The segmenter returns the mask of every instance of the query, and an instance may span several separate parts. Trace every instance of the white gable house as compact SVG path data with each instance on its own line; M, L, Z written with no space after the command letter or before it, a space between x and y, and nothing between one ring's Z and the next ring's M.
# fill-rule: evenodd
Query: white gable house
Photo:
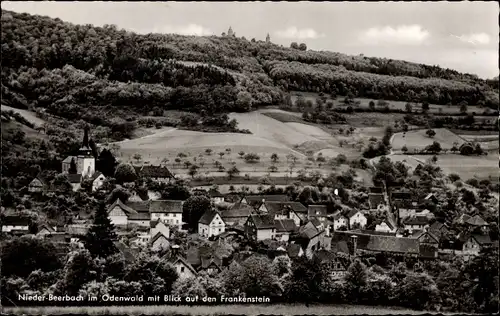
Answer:
M216 236L224 232L225 232L225 223L219 213L213 210L207 210L204 214L200 219L198 223L198 232L201 237L205 237L207 238L212 236Z

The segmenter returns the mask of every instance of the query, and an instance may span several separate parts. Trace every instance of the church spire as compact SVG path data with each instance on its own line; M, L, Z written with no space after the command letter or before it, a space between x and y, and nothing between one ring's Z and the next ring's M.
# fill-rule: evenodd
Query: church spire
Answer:
M90 148L89 143L89 129L90 129L87 124L84 128L84 133L82 147L85 148L85 147Z

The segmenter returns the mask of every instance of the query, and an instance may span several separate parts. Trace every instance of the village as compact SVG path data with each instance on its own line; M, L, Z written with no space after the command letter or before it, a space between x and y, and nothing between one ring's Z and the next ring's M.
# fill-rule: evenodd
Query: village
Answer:
M180 277L192 277L203 271L218 273L254 254L266 256L272 259L280 255L295 259L302 257L310 259L314 258L334 264L330 276L335 279L344 278L348 267L343 257L355 258L384 254L402 258L414 257L418 269L419 262L436 260L443 257L460 256L466 261L478 255L486 247L498 247L498 241L492 241L489 235L489 224L480 216L461 215L453 221L463 227L462 231L450 239L448 226L435 220L433 213L421 206L438 204L438 198L432 192L423 197L412 196L409 192L389 190L383 186L369 188L369 209L330 210L328 205L302 204L284 194L262 195L235 193L222 194L215 190L192 189L192 193L205 196L211 200L209 206L196 212L202 215L194 222L183 210L185 200L163 200L160 195L150 191L135 192L123 202L120 196L106 205L107 214L119 237L115 244L128 261L134 262L136 254L146 248L157 253L169 252L169 259L175 266ZM44 239L78 248L83 248L83 238L93 223L90 219L72 219L70 224L55 226L43 223L33 229L28 218L3 212L2 233L15 236L26 235ZM70 182L73 191L80 191L82 181L90 180L92 193L100 190L107 178L96 169L96 160L89 145L89 132L86 128L80 150L73 156L69 156L63 161L62 170ZM162 183L175 182L175 176L164 166L141 165L134 168L138 175ZM35 195L47 191L47 186L41 177L35 177L28 186L27 195ZM185 233L193 242L183 250L175 241L175 233ZM369 213L386 214L372 229L366 229Z

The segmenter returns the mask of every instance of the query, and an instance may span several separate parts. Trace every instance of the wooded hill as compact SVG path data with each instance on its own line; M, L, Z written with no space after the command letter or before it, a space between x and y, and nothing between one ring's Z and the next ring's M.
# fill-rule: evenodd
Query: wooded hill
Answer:
M110 112L125 111L145 114L170 109L211 112L247 111L254 107L281 103L289 90L309 91L368 98L456 105L463 102L497 108L498 94L491 83L469 74L462 74L453 70L396 60L345 55L340 53L310 51L284 47L266 42L226 36L197 37L168 34L156 34L140 35L110 26L75 25L47 17L2 11L2 95L4 104L22 108L45 108L47 112L69 119L81 118L98 125L104 124L103 109Z

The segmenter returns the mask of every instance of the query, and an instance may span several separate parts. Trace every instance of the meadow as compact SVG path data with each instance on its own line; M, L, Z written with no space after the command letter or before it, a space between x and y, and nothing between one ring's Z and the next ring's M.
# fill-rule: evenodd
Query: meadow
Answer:
M237 315L336 315L362 314L377 315L418 315L429 314L429 312L397 308L376 307L368 306L311 304L309 307L302 304L263 304L259 305L255 304L250 304L246 305L226 305L204 306L122 306L100 307L26 307L4 308L4 312L13 314L44 315L69 315L73 314L88 315L164 315L168 316L175 315Z
M45 125L45 121L37 116L35 112L27 110L14 108L6 105L1 104L1 110L4 111L12 111L16 113L18 113L22 116L28 121L35 125L35 127L39 127L43 126L44 123Z
M393 150L397 151L401 150L405 145L410 151L416 149L423 149L427 146L432 144L435 141L440 143L443 149L451 149L455 143L459 146L466 141L461 137L444 128L440 128L438 129L432 129L435 131L436 135L432 137L427 136L426 133L427 129L414 130L412 131L395 133L391 143Z

